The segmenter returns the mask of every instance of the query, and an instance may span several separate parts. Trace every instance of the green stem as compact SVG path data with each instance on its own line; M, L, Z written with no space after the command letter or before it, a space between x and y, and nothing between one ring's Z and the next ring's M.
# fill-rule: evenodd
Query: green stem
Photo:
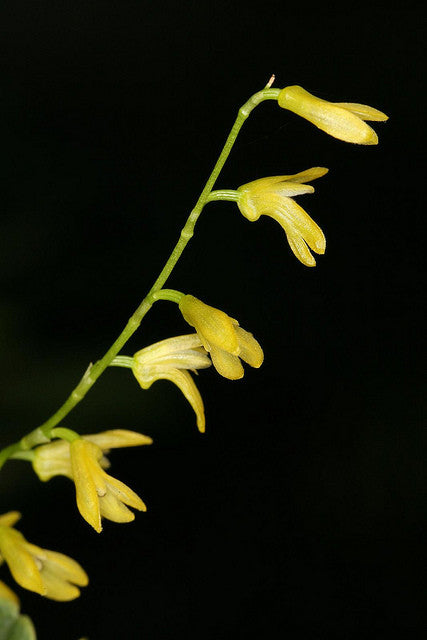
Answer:
M195 225L214 185L228 157L243 124L254 108L264 100L277 100L280 90L276 89L266 88L253 95L239 110L237 117L216 163L202 191L181 232L179 239L162 270L148 293L128 321L124 329L102 358L93 365L91 364L80 381L62 406L46 421L35 430L26 436L24 440L31 440L35 434L40 434L47 439L52 438L52 431L63 419L83 398L100 376L110 364L140 325L142 320L153 304L159 292L169 277L186 246L193 235ZM23 448L19 442L0 451L0 469L10 455Z
M185 294L176 290L168 289L162 289L152 294L153 301L161 300L165 300L174 302L178 304L184 296Z
M71 443L75 440L80 439L80 435L76 432L67 428L59 427L51 430L50 434L52 438L59 438L67 441Z
M236 202L239 198L239 192L235 190L215 190L210 193L207 200L208 202L222 200L232 201Z
M131 368L132 370L134 363L134 359L133 357L125 356L116 356L111 362L109 366L115 366L120 367Z

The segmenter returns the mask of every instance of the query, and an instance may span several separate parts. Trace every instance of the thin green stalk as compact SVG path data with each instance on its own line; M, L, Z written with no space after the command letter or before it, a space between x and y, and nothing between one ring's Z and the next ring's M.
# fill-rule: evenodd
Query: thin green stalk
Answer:
M167 280L194 232L195 225L214 185L228 157L243 124L253 109L264 100L277 100L281 89L272 89L268 87L256 93L240 108L236 119L212 172L203 189L181 232L179 239L162 270L148 293L128 321L124 329L102 358L93 365L91 364L78 384L62 406L45 422L19 442L6 448L0 452L0 468L9 457L21 449L28 449L27 443L33 441L36 445L40 436L43 441L51 439L53 430L63 419L83 398L96 381L114 359L140 325L143 318L156 300L156 293L160 291ZM25 447L20 444L26 442Z
M236 202L239 198L239 192L235 190L227 190L221 189L223 190L216 190L211 192L208 197L208 202L223 200L232 201Z

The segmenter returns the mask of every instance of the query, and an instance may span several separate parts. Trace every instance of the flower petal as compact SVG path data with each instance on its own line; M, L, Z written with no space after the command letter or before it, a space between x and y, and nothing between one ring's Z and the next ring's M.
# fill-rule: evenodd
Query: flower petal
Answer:
M0 516L0 526L3 526L12 527L19 521L21 517L21 513L17 511L10 511Z
M125 504L140 511L145 511L147 510L146 506L140 497L124 483L113 477L108 475L104 472L106 479L107 492L106 495L110 492L120 501Z
M118 430L109 430L96 434L90 434L82 436L83 439L92 442L105 451L115 448L138 446L152 444L152 438L134 431L117 429Z
M176 369L165 372L154 379L165 379L169 380L178 386L192 407L196 415L197 425L199 431L203 433L205 430L205 417L203 400L197 387L189 372Z
M105 495L106 491L105 484L100 473L97 469L93 462L97 457L102 458L102 450L93 443L80 439L76 439L70 445L70 453L73 478L75 483L77 506L83 518L99 533L102 531L98 489Z
M316 260L310 252L307 245L304 241L301 236L287 232L287 238L291 249L297 258L304 264L309 267L313 267L316 266Z
M233 380L241 379L244 375L244 370L238 357L233 355L222 349L212 348L211 353L212 362L219 374L228 379Z
M89 578L84 570L78 562L66 555L61 553L49 550L43 550L44 554L44 567L55 573L60 579L71 582L79 586L87 586L89 582Z
M148 364L152 361L156 361L163 356L168 356L176 352L181 352L196 349L202 346L202 343L197 333L193 333L166 339L150 345L139 351L134 355L134 359Z
M56 475L63 475L72 479L72 472L70 458L70 443L64 440L58 440L44 445L39 446L34 449L35 456L32 462L33 469L38 476L40 480L44 482L49 480Z
M105 496L100 499L101 516L114 522L121 523L132 522L135 518L134 513L127 507L111 492L107 492Z
M323 232L302 207L293 200L288 198L282 198L278 203L274 210L265 213L276 220L283 227L286 232L301 235L310 248L317 253L322 254L325 252L326 242Z
M74 585L59 578L55 573L48 569L43 572L43 582L45 589L44 597L57 601L70 601L75 599L80 596L80 591L77 586Z
M329 169L324 167L313 167L296 174L284 176L283 177L284 180L291 182L305 183L310 182L323 176L328 173Z
M292 197L305 194L314 192L314 188L310 185L289 181L282 181L284 182L277 183L270 192L284 197ZM267 193L264 198L266 201L268 197ZM261 196L259 199L261 200Z
M332 103L337 106L345 109L349 111L364 120L373 121L384 121L388 120L388 116L384 113L374 108L364 104L343 102L341 103Z
M263 362L264 356L262 348L252 334L237 326L236 331L237 331L240 349L240 355L239 357L252 367L259 368Z
M134 363L133 370L138 379L138 371L144 378L150 371L155 372L166 371L171 368L190 369L199 369L208 368L211 364L210 360L205 350L201 351L195 350L190 350L164 355L148 363L144 359L134 357Z

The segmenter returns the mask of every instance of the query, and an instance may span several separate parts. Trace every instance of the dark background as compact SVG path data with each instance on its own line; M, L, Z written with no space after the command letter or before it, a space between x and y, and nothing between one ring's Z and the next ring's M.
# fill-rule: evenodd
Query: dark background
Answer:
M394 629L403 637L425 637L425 441L421 426L421 279L424 209L421 130L424 117L421 11L365 9L355 2L336 10L297 10L293 3L265 1L250 9L245 3L169 2L15 2L0 4L1 241L1 441L4 446L43 422L64 400L90 362L103 355L159 272L215 161L239 106L275 73L277 87L298 83L324 99L367 103L390 114L389 123L373 125L381 137L379 147L357 147L336 140L269 101L258 108L245 125L217 186L232 188L262 176L294 173L315 165L329 166L330 173L315 184L316 194L298 199L325 231L329 246L313 270L296 261L279 226L268 217L250 225L230 202L209 205L200 219L196 235L168 283L228 312L257 336L265 351L265 365L232 384L211 370L198 377L207 412L207 435L198 434L191 409L174 386L161 381L144 393L127 370L110 369L63 425L87 433L113 428L134 428L155 438L152 448L114 452L112 472L144 497L150 510L126 526L107 523L100 537L78 517L72 483L59 477L42 486L26 463L9 463L2 473L1 511L22 510L21 529L31 542L75 556L90 573L91 583L78 601L60 605L19 589L23 611L33 616L41 640L144 638L235 638L237 634L270 638L383 637ZM173 304L158 303L123 353L130 354L156 340L189 331ZM13 584L6 568L0 577Z

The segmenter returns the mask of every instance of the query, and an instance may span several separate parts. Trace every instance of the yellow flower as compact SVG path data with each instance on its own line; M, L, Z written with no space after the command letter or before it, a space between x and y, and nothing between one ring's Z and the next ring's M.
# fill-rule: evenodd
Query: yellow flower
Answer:
M243 378L244 372L240 358L253 367L259 368L263 361L263 352L259 344L251 334L240 327L238 322L220 310L208 305L191 295L185 295L178 304L186 322L195 328L203 346L210 354L214 366L221 375L232 380Z
M102 448L96 444L82 438L79 438L70 443L69 447L71 463L71 470L76 489L77 506L82 516L99 534L102 530L101 517L117 522L129 522L135 519L134 514L128 509L126 505L141 511L146 511L146 506L136 493L123 483L109 475L103 470L101 463L103 456Z
M237 204L242 214L250 221L257 221L261 215L267 215L275 219L282 227L286 233L289 244L296 257L307 266L315 266L316 262L308 247L319 254L324 254L326 245L326 241L322 230L292 198L294 196L314 192L314 188L306 183L327 174L328 169L321 167L314 167L305 171L292 175L277 176L259 179L241 186L237 191L238 195Z
M43 549L28 542L20 532L13 528L13 524L20 518L19 512L10 512L0 517L0 557L7 563L16 582L25 588L48 598L59 601L66 601L76 599L80 594L78 587L86 586L88 582L87 574L78 563L67 556L60 553Z
M19 607L20 604L19 599L15 593L2 581L0 581L0 599L7 600L11 602Z
M359 144L374 145L378 143L378 137L374 130L363 121L384 121L388 119L387 115L380 111L369 106L356 103L350 103L344 102L334 103L315 97L300 86L295 85L284 88L280 93L278 99L279 105L305 118L319 128L332 136L345 141Z
M205 420L203 400L188 370L202 369L211 366L211 362L197 333L170 338L154 344L139 351L134 356L133 372L142 389L147 389L156 381L160 379L169 380L177 385L191 405L196 415L199 432L205 432Z
M34 451L33 467L40 480L47 481L57 475L63 475L73 480L70 455L70 443L64 440L57 440L50 443L37 447ZM110 449L144 445L152 443L152 438L139 433L127 430L108 430L97 434L91 434L82 436L83 440L86 440L95 444L102 449L103 454L108 454ZM110 467L109 460L103 455L99 463L104 470Z

